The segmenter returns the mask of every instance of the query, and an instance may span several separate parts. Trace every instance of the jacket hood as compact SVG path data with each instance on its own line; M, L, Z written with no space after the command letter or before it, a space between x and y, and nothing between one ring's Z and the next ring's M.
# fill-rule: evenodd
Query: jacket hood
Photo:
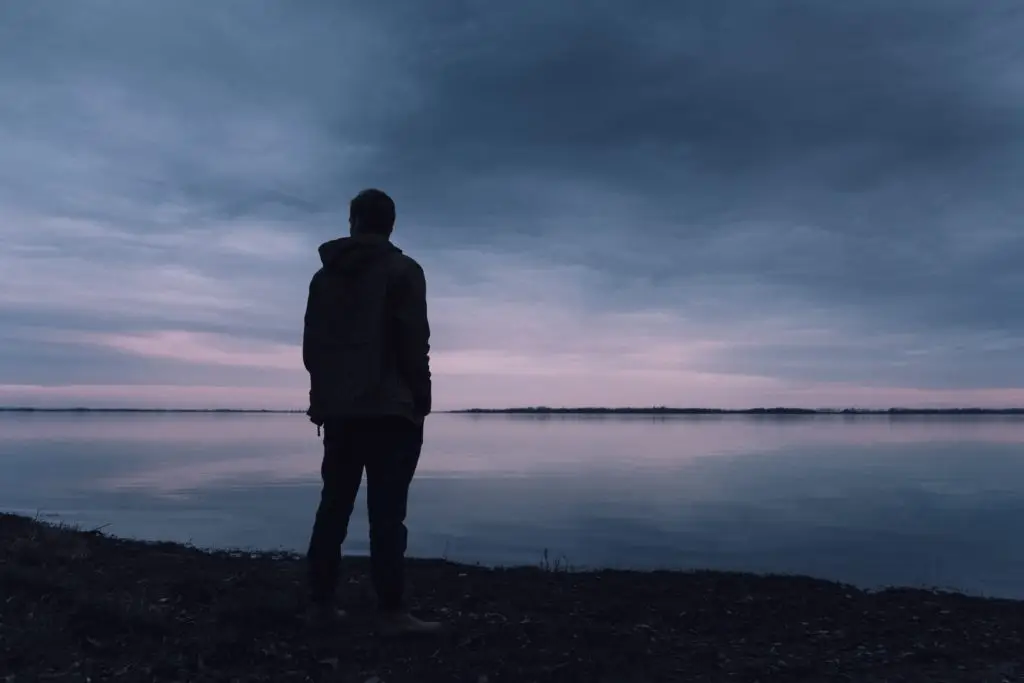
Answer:
M370 235L358 235L331 240L320 245L318 252L324 267L332 271L354 273L362 270L367 266L383 257L402 252L386 238Z

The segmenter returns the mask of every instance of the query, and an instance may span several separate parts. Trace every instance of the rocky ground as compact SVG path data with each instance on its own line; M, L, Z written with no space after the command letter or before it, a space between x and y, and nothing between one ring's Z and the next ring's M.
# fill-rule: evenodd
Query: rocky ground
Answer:
M421 615L449 622L451 631L441 640L382 642L368 628L373 606L364 559L347 559L345 595L353 618L339 630L313 629L303 618L302 559L282 554L227 552L211 553L173 544L149 544L49 526L21 517L0 515L0 681L296 681L524 683L531 682L761 681L868 682L895 681L1024 681L1024 603L917 590L861 591L848 586L800 577L773 577L707 572L568 572L542 568L488 569L434 561L413 561L409 577L413 602Z

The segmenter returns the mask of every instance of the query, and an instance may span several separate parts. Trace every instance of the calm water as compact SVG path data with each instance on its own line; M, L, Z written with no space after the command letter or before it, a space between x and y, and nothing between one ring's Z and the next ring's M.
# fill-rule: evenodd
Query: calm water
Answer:
M749 418L543 418L432 416L421 466L410 502L410 554L492 564L540 563L544 550L577 566L711 568L811 574L869 586L895 584L953 587L974 592L1024 598L1024 420L1017 418ZM318 495L319 442L315 429L300 415L0 414L0 509L107 527L112 534L216 546L303 549ZM367 527L361 494L348 551L365 554Z

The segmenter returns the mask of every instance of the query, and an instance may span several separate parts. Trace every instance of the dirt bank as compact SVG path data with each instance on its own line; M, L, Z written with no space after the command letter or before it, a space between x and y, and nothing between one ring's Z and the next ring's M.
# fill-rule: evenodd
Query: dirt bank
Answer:
M410 571L412 599L421 614L450 622L453 632L441 641L382 643L369 634L366 622L373 606L364 559L346 559L348 626L337 632L314 631L302 620L302 562L289 555L205 552L173 544L148 544L48 526L21 517L0 516L0 681L367 681L377 676L383 683L579 681L816 681L1024 681L1024 604L907 589L868 593L844 585L798 577L768 577L707 572L605 572L577 574L532 568L492 570L435 561L413 561Z

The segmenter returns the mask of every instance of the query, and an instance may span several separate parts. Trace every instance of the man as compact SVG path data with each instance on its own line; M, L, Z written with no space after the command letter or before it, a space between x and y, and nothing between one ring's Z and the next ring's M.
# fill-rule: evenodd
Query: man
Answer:
M313 616L319 621L332 621L345 615L332 605L338 579L340 552L363 473L366 469L372 580L378 600L378 629L383 635L426 634L440 631L441 624L418 620L408 613L404 600L404 560L407 538L405 523L408 493L422 448L424 419L431 411L431 382L425 276L420 265L390 242L396 214L393 200L381 190L370 189L359 193L350 203L350 236L329 241L318 247L322 265L310 282L303 337L303 360L311 380L309 418L324 431L323 486L307 557Z

